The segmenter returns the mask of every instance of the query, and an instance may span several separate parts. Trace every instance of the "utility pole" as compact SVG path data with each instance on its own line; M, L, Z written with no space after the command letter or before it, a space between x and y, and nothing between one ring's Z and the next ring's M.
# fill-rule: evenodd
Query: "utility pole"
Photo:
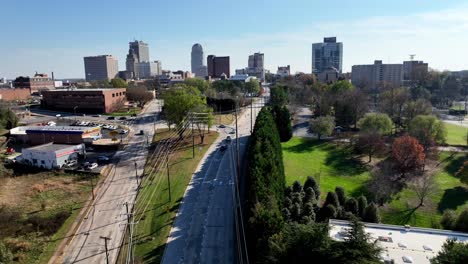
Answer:
M193 121L194 123L193 114L192 112L190 119L191 117L191 121L192 137L192 158L195 158L195 146L194 142L195 144L194 137L194 126Z
M109 264L109 259L108 250L107 241L110 240L112 240L108 237L100 236L101 239L104 239L105 244L106 258L106 263Z
M171 191L170 180L169 165L169 154L167 154L166 159L167 176L168 183L169 197L169 201L171 201Z
M138 174L137 169L137 163L138 162L134 161L135 170L135 174L137 182L137 186L139 186Z
M92 174L91 176L90 182L92 189L92 199L95 200L94 189L93 178Z
M236 101L235 117L236 121L235 124L236 122L236 159L237 173L237 177L239 180L240 172L240 168L239 151L239 143L238 126L238 101Z
M253 103L254 101L252 97L251 96L252 100L251 98L250 110L251 110L250 116L251 126L250 132L252 135L253 131Z

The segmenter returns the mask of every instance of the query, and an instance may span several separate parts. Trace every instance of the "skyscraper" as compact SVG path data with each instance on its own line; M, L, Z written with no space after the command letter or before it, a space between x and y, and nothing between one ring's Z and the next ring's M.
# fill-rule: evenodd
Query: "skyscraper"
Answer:
M312 73L318 74L332 67L336 69L341 73L342 71L343 44L340 42L336 42L336 37L329 37L325 38L323 43L316 43L312 44Z
M249 76L254 76L263 81L265 80L264 59L264 54L259 52L257 53L252 54L254 55L249 55L248 62L248 67L246 71Z
M136 40L132 42L129 42L129 51L126 60L126 70L130 72L133 72L135 78L139 78L138 73L136 70L136 64L142 62L149 62L149 51L148 44L143 42L144 41L138 41Z
M228 79L230 76L230 57L228 56L218 57L214 55L208 55L207 60L208 76L215 78L221 78L221 77L224 73Z
M201 44L196 43L192 46L191 57L191 72L197 77L203 77L207 76L207 68L204 64L204 53Z
M98 56L92 56L84 57L85 75L86 81L93 81L110 80L116 77L118 70L118 62L116 58L111 55L102 55Z
M248 66L250 68L256 68L263 69L264 67L264 54L262 53L254 53L253 55L249 55Z

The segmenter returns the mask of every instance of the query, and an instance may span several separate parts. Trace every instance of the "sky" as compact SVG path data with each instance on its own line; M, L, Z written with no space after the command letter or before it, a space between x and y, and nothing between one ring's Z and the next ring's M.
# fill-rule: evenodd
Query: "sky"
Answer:
M291 72L311 72L311 44L323 41L323 37L336 36L338 41L343 43L343 72L350 71L353 64L372 64L374 60L382 59L384 63L401 63L409 58L409 54L416 54L415 59L429 62L429 67L440 70L468 70L468 1L460 0L337 0L333 1L309 0L235 0L185 0L173 1L151 0L81 0L77 1L57 0L1 0L0 77L14 78L21 75L33 75L35 71L49 73L53 71L56 78L84 78L83 56L110 54L118 57L120 70L125 70L125 60L129 42L135 39L149 43L150 59L162 61L163 69L174 70L190 70L190 58L191 46L195 43L202 43L205 55L230 56L232 74L235 69L247 67L248 55L258 52L265 53L265 67L274 73L279 66L291 65Z

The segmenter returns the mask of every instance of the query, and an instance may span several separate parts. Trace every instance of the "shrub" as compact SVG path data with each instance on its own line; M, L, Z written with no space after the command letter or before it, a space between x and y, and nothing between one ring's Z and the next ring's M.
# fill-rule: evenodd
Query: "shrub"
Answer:
M326 199L323 206L326 207L328 205L332 205L336 208L340 206L340 204L337 196L335 192L328 192L327 195Z
M455 230L461 231L464 232L468 232L468 209L466 209L462 211L458 217L456 222L455 225Z
M340 205L342 206L344 205L346 201L346 197L344 188L339 186L335 188L335 192L336 194Z
M455 226L456 220L457 222L457 215L455 211L453 210L445 210L442 217L441 222L442 227L445 229L453 230Z
M320 190L319 186L315 180L314 177L310 176L308 176L304 184L304 190L307 190L307 188L312 187L316 196L316 199L317 201L320 200Z
M363 220L364 222L375 223L379 223L380 221L380 217L378 208L374 203L370 203L366 208L364 212Z
M351 199L346 200L345 205L345 211L350 212L356 216L359 216L359 209L357 200L353 198L349 198Z

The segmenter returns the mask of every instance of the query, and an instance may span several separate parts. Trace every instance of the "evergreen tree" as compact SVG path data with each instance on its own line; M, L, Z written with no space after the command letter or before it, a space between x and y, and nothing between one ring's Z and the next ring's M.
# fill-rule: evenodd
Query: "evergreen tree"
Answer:
M305 189L305 194L304 196L303 203L309 203L316 204L317 202L316 198L315 193L312 187L307 187L309 188Z
M307 216L311 218L314 222L315 221L315 217L314 206L312 203L305 203L304 206L303 212L303 216Z
M320 199L320 191L319 186L315 180L314 177L310 176L308 176L304 184L304 190L305 190L310 187L312 187L316 196L316 200L319 201Z
M453 210L445 210L442 217L441 222L441 224L444 229L448 229L451 230L455 229L455 224L457 221L457 215L455 211Z
M296 222L300 221L300 220L302 216L302 209L300 204L296 203L295 202L292 206L291 213L291 217L292 221L296 221Z
M325 202L323 206L326 207L328 205L332 205L336 208L335 209L340 206L338 198L335 192L328 192L327 195Z
M365 196L361 195L358 199L359 216L360 217L362 218L364 215L365 208L368 206L367 200Z
M431 264L455 264L468 263L468 244L454 240L449 239L443 244L442 249L435 258L431 259Z
M355 215L355 216L359 216L359 209L357 200L353 198L349 198L345 203L345 211L349 212Z
M345 206L344 205L346 201L346 198L345 191L343 187L339 187L339 186L335 188L335 192L338 198L339 203L341 206Z
M296 193L300 193L302 191L302 187L299 181L295 180L297 181L294 181L292 188L292 191Z
M365 222L374 223L379 223L380 221L380 217L378 207L374 203L370 203L365 209L363 217L363 221Z
M321 208L320 213L321 211L321 217L323 221L325 221L331 218L336 218L337 214L337 210L335 206L331 204L329 204Z
M468 209L466 209L462 211L458 217L456 222L455 225L455 230L464 232L468 232Z

